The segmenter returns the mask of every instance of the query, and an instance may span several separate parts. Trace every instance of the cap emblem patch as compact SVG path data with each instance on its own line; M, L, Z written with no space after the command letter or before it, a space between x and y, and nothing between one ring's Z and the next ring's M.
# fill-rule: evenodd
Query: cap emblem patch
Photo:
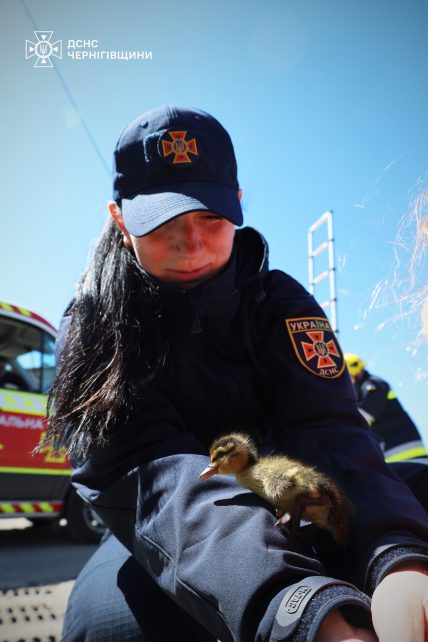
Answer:
M186 131L168 131L161 137L159 150L162 157L168 164L173 165L192 164L197 160L199 155L197 147L196 138L186 139L188 132Z
M294 350L301 364L312 373L323 378L335 378L341 375L345 367L345 363L333 331L327 319L323 318L308 318L286 319L285 322Z

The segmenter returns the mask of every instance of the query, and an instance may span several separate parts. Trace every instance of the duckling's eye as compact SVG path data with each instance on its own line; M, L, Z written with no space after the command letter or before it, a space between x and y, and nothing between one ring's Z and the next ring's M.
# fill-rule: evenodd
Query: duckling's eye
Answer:
M211 458L211 462L213 463L224 458L224 453L221 452L216 454Z
M228 455L232 452L233 448L230 449L226 451L219 451L211 458L211 462L213 463L219 460L225 459L227 455Z

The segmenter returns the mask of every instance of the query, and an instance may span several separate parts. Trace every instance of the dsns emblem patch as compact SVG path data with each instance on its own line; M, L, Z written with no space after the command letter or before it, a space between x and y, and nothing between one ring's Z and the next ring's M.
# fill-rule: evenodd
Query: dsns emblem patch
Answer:
M294 350L299 360L304 367L317 376L324 378L335 378L341 375L345 367L345 363L343 357L332 329L328 321L324 318L311 317L307 318L286 319L285 322Z
M180 165L191 165L198 160L199 153L196 138L191 136L188 131L166 131L159 140L159 152L161 156L168 164L173 166Z

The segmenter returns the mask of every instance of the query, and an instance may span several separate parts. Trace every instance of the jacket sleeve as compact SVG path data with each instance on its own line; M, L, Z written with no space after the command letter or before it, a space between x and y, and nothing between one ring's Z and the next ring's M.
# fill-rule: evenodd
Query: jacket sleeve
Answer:
M298 283L280 273L271 273L269 293L258 320L266 361L266 370L270 372L272 393L270 418L275 438L282 450L291 455L316 465L337 480L355 507L352 525L352 533L346 551L347 558L356 560L352 571L354 581L373 590L383 574L381 559L391 568L407 558L428 560L428 516L411 492L385 463L379 445L358 411L354 390L346 369L337 339L329 327L321 321L326 317L312 297Z
M167 401L152 391L140 414L119 430L109 445L101 449L94 448L86 460L75 464L73 482L82 496L89 501L115 535L133 554L164 592L222 642L284 639L296 641L311 638L304 627L313 627L313 637L326 610L344 604L358 606L363 620L369 609L368 599L352 586L329 578L308 543L298 538L290 539L286 531L274 526L275 518L262 499L237 486L233 479L219 476L203 482L197 476L208 463L203 448L192 435L184 430L179 417ZM290 622L286 604L301 595L304 587L306 601L298 601ZM275 628L275 637L270 637Z
M153 385L149 388L135 415L116 430L107 446L92 448L86 457L73 461L73 483L82 497L90 503L116 537L123 543L166 594L222 642L273 642L279 640L294 642L312 642L325 612L343 605L354 611L357 622L369 622L369 600L353 586L327 576L323 565L315 557L312 547L302 539L289 537L286 531L273 526L276 518L261 498L237 486L231 478L216 476L202 483L197 477L207 464L206 449L185 426L176 408Z

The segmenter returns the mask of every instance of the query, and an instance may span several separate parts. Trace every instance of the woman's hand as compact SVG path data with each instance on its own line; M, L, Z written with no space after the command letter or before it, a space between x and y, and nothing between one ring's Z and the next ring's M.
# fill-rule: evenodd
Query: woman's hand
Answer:
M428 642L428 569L418 562L407 562L394 569L380 582L373 595L372 602L372 613L373 623L380 642Z
M374 627L378 637L368 630L351 626L342 616L339 610L332 610L324 619L320 627L315 642L428 642L428 569L418 562L407 562L392 570L380 583L374 592L372 600L372 616Z
M316 637L316 642L378 642L376 635L369 630L353 626L346 621L339 610L336 609L329 612L324 619L321 624Z

